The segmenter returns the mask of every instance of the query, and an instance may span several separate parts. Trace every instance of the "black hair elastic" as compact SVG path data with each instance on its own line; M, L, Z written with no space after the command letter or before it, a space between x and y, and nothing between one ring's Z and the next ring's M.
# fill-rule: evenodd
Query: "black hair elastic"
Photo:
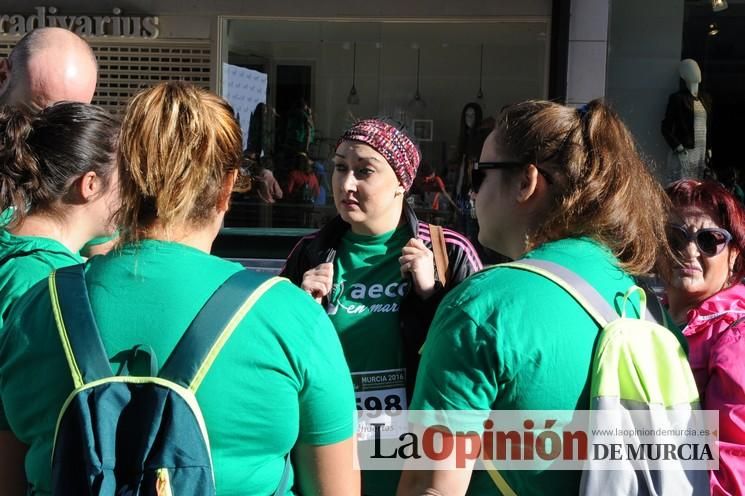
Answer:
M585 104L581 106L576 108L577 113L580 119L582 119L587 115L589 108L589 104Z

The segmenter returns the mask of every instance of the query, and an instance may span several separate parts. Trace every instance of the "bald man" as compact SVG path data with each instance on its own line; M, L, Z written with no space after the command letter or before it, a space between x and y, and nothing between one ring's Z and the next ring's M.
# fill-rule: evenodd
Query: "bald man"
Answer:
M68 30L55 27L44 27L33 30L20 40L6 59L0 60L0 105L25 106L36 112L58 101L74 101L88 103L92 102L97 80L97 65L94 53L88 44L79 36ZM112 240L89 248L90 253L105 253L113 244ZM0 211L0 227L4 225L12 214L12 210Z
M97 66L95 56L89 45L79 36L68 30L55 27L46 27L33 30L20 40L7 58L0 61L0 104L15 105L25 105L37 110L62 100L90 103L95 90L97 77Z

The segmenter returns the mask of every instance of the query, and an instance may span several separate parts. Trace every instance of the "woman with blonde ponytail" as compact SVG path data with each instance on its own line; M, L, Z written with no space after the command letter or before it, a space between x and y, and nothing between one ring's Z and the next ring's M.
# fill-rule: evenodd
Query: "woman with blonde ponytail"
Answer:
M216 495L292 495L298 492L323 496L346 496L359 493L359 474L354 468L354 401L352 383L336 333L325 313L303 292L285 279L265 284L265 275L248 271L239 264L210 255L211 246L221 227L241 160L241 130L228 103L209 91L179 82L167 82L142 91L132 99L123 118L118 158L121 207L116 216L121 245L107 255L92 257L84 268L86 286L85 295L109 362L130 362L130 376L154 375L167 360L209 298L230 279L233 298L242 297L244 313L235 313L230 322L236 326L207 350L213 360L196 395L209 439ZM57 414L74 387L53 314L49 287L40 284L19 301L6 323L6 338L0 350L0 433L29 448L24 472L35 494L53 493L50 463ZM17 457L0 442L0 479L5 486L12 476L3 477L3 470L24 474ZM155 371L137 369L136 350L148 348ZM63 312L65 326L70 329L79 322L68 323ZM203 370L195 357L194 369ZM293 449L293 465L287 463Z

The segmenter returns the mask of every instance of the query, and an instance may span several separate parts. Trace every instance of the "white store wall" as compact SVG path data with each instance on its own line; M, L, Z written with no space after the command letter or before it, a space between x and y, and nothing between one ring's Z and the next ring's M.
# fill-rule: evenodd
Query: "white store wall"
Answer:
M660 0L653 2L642 0L617 0L611 2L611 16L607 81L607 97L631 129L642 151L652 162L658 177L663 181L667 181L666 161L668 148L661 134L660 125L664 115L668 95L678 90L678 67L681 55L682 45L684 2L677 0Z
M632 131L641 151L649 161L659 179L664 182L669 179L666 164L668 148L660 132L660 123L663 118L668 95L678 89L678 65L681 56L684 4L681 0L659 0L652 2L645 0L572 0L567 87L568 103L578 105L598 97L605 97Z

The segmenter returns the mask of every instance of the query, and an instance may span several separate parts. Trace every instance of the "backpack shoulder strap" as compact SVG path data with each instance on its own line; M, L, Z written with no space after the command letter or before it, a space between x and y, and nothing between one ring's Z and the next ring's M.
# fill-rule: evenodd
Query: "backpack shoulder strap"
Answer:
M650 284L641 279L637 278L636 284L648 295L652 295L650 297L652 301L650 305L647 306L648 311L645 317L648 320L658 323L664 327L669 327L669 322L662 304Z
M530 259L521 259L523 260L498 265L497 267L509 267L535 273L553 282L569 293L600 326L604 327L610 322L619 318L618 314L602 296L584 279L572 271L556 263L544 260Z
M49 277L49 289L53 313L63 349L72 375L74 386L77 389L88 383L113 375L92 311L85 280L85 264L78 264L54 271Z
M227 279L206 302L182 336L160 371L159 376L177 383L195 393L218 354L233 332L260 297L274 285L284 279L276 276L262 282L264 275L248 270L241 270Z
M435 265L439 280L443 287L446 286L449 277L448 274L449 262L444 234L442 227L434 224L428 224L429 228Z

